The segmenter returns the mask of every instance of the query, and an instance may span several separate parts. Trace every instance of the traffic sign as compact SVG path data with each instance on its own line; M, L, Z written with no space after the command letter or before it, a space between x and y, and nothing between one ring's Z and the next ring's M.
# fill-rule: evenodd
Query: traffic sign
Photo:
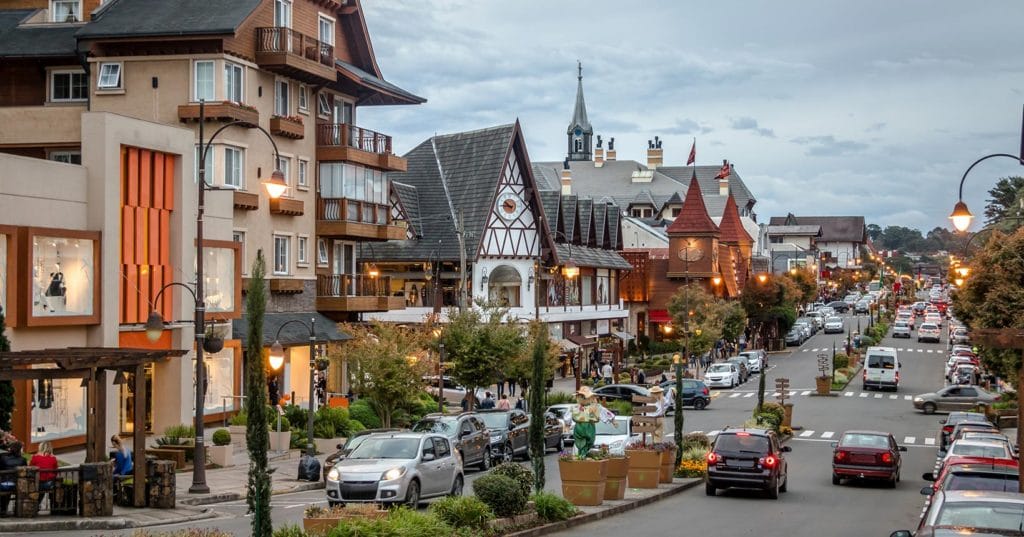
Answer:
M785 387L789 387L789 379L783 378L777 378L775 381L776 387L779 388Z

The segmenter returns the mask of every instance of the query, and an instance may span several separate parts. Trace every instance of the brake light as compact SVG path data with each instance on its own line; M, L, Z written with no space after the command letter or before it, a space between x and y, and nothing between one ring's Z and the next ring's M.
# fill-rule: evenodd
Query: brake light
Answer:
M844 451L837 451L835 455L835 459L837 462L841 462L845 461L848 455L848 452Z
M709 389L705 386L702 391L702 394L706 396L709 395Z
M773 468L778 461L774 456L768 456L760 459L760 463L761 461L762 466L768 468Z
M738 432L737 431L736 436L746 437L750 435L748 432Z
M867 371L865 368L863 371L863 380L867 381Z
M720 458L717 454L713 452L709 452L706 458L707 458L707 464L710 466L716 465Z
M900 374L897 370L897 372L895 372L895 380L898 384L900 378Z
M884 464L892 464L893 460L893 456L890 452L886 452L881 454L881 462Z
M947 425L942 428L943 432L948 434L952 432L953 430L953 426L949 425Z

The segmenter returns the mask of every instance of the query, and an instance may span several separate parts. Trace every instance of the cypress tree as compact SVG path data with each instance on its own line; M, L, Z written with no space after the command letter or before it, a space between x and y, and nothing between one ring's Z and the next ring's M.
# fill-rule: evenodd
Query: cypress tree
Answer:
M0 381L0 430L7 431L11 431L11 422L15 404L13 383L10 381ZM10 342L5 333L5 315L2 308L0 308L0 352L10 352Z
M546 383L546 365L549 343L547 326L543 323L536 323L534 329L534 337L532 357L532 376L530 385L529 400L531 419L529 431L530 451L534 473L534 488L538 492L543 490L545 482L545 468L544 463L545 445L544 430L545 426L544 387Z
M248 336L246 348L246 397L244 406L247 414L247 448L250 460L248 476L247 495L248 512L253 515L251 519L251 535L258 537L270 537L273 531L270 506L271 488L267 451L269 446L267 381L264 366L263 337L263 325L266 306L265 264L262 252L258 252L257 257L253 265L245 303L245 310L248 326Z

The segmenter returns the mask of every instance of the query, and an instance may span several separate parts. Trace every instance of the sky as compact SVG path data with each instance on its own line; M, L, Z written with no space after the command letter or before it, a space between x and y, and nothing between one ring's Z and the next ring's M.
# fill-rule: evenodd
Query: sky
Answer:
M521 121L532 161L563 160L576 91L576 61L582 61L587 112L597 134L614 139L619 158L645 162L647 141L657 135L664 141L665 165L684 165L695 138L698 165L715 165L728 158L754 195L759 222L783 215L864 215L869 223L915 227L925 232L937 226L947 227L960 178L973 161L991 153L1020 154L1024 89L1023 32L1024 0L876 0L722 0L710 1L650 0L627 2L604 0L362 0L377 60L385 79L429 100L420 106L360 107L359 125L394 136L396 152L403 153L431 136ZM968 174L964 198L976 216L982 214L987 192L1001 176L1024 175L1024 169L1012 159L990 159Z

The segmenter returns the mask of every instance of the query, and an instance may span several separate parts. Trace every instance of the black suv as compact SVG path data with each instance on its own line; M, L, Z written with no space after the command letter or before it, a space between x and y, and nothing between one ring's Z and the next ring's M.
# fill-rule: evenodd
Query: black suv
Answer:
M684 406L692 406L697 410L703 410L711 403L710 392L707 386L701 380L682 378L683 388L682 393ZM675 388L675 380L669 380L659 384L666 394ZM674 411L674 398L670 398L668 404L668 411Z
M480 411L475 415L483 421L489 431L490 451L493 463L512 462L516 456L521 456L525 459L529 459L529 443L528 434L530 422L530 416L523 411L516 409L511 410L489 409Z
M730 487L764 489L772 499L777 499L780 492L786 492L788 484L788 465L783 453L792 451L789 446L781 446L774 431L762 429L728 428L718 434L707 459L706 495L715 497L717 489Z
M464 467L478 465L481 470L489 470L492 464L490 449L490 436L486 424L474 413L465 412L455 415L443 415L435 413L426 415L412 427L412 432L427 432L441 434L447 436L461 456Z

